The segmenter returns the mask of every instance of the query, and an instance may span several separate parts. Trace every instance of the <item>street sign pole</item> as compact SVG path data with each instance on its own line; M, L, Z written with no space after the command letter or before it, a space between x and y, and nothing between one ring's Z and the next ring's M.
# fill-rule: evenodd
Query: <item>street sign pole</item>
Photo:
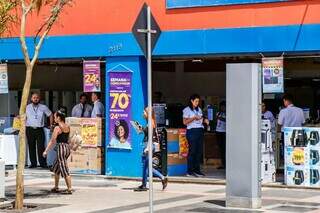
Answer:
M149 152L148 151L149 157L149 162L148 160L149 166L149 213L153 213L153 166L152 162L153 152L152 148L153 146L153 133L152 112L152 60L151 39L151 13L150 8L148 5L147 12L147 47L148 51L147 62L148 87L148 142L149 148L148 146Z
M149 212L153 213L153 160L152 162L153 156L153 124L152 119L153 115L152 104L152 51L160 35L161 31L153 16L152 16L150 7L144 4L142 9L139 15L133 28L133 32L147 60L147 79L148 101L148 156L149 162L148 160L149 186Z

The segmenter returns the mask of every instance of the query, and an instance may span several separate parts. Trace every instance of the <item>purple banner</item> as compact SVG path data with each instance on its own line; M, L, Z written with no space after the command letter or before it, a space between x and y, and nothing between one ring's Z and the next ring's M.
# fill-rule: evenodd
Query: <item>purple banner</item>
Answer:
M100 61L84 61L83 64L83 88L84 92L101 92L101 87L100 68Z
M110 87L109 96L109 127L110 141L107 147L122 149L131 149L131 136L130 131L131 109L131 88L132 72L109 72L109 83Z

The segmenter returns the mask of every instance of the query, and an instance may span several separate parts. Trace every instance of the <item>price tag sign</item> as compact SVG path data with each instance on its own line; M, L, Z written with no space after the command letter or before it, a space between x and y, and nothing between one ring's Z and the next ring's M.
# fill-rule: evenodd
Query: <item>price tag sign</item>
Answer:
M83 88L84 92L101 92L101 87L100 68L100 61L84 61L83 64Z
M131 96L132 72L109 72L109 83L110 87L109 94L109 128L110 140L107 146L111 148L124 149L131 149L131 135L130 131L131 109Z

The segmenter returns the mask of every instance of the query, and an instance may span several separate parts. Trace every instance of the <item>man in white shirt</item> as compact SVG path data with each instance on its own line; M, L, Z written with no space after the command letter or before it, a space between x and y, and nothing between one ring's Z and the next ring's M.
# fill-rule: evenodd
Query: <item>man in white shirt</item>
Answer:
M46 105L40 104L40 95L37 93L33 93L31 97L31 102L26 108L26 134L29 147L29 152L31 164L29 168L33 168L37 167L37 161L36 150L38 153L38 157L39 163L41 167L45 168L47 167L46 163L46 159L42 155L45 149L45 139L44 130L45 120L48 116L50 119L50 127L53 123L53 117L52 113Z
M100 117L100 118L104 117L104 107L100 100L100 93L94 92L93 92L91 97L92 101L94 104L94 106L91 114L91 118L95 118Z
M88 104L87 103L87 95L84 93L83 92L80 96L80 103L74 106L72 110L72 117L85 118L90 118L91 116L92 110L92 106Z
M293 105L293 99L291 95L287 94L283 96L283 101L285 108L281 110L279 114L278 121L279 128L281 128L281 132L283 132L284 128L287 127L302 127L302 126L305 122L304 114L302 109Z
M302 109L294 106L293 103L293 97L289 94L287 94L283 96L283 101L285 108L280 111L278 119L278 129L279 131L281 127L281 133L282 131L280 145L281 146L280 151L280 159L284 159L284 128L287 127L302 127L302 126L305 122L304 114Z

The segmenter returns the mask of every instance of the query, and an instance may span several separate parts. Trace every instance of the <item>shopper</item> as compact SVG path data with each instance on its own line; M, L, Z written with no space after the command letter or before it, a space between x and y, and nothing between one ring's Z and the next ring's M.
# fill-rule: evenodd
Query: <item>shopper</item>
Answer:
M53 131L52 137L47 147L43 153L43 157L46 157L48 152L52 147L56 146L57 152L57 156L52 169L55 175L54 177L55 187L50 191L55 192L59 192L59 182L60 174L64 178L67 186L66 194L72 194L71 179L69 172L67 160L70 155L70 147L68 142L69 140L70 127L65 123L66 111L61 107L54 115L54 119L56 126Z
M52 113L46 105L40 104L40 95L37 93L33 93L31 97L31 103L27 105L26 110L26 135L28 143L29 153L31 164L28 168L36 168L38 164L37 161L37 156L36 152L37 150L39 163L41 168L47 168L46 158L43 157L42 154L45 148L45 136L44 131L45 121L48 116L50 119L50 127L53 122L53 118Z
M265 102L266 101L262 101L262 106L261 104L262 108L262 118L265 119L270 120L271 124L274 125L275 119L272 112L268 110L267 106Z
M276 124L275 119L272 112L268 110L268 108L265 102L266 101L262 101L262 119L265 119L270 121L271 125L272 140L276 139L275 138L276 132Z
M143 140L144 142L144 146L142 156L142 165L143 163L142 172L142 185L141 185L134 191L146 191L147 189L146 184L147 186L147 181L148 177L149 169L148 144L148 126L147 126L140 130L144 133L144 137L145 136ZM153 128L153 135L152 139L153 143L159 143L159 137L156 126L156 120L154 111L152 109L152 124L151 124ZM162 188L164 191L166 187L168 183L168 179L162 174L157 170L153 168L153 176L157 177L161 180L162 184ZM148 108L145 108L144 113L143 115L146 120L148 120Z
M301 127L305 122L304 114L302 109L298 107L294 106L293 101L293 97L289 94L287 94L283 96L283 103L285 107L285 108L281 110L279 114L278 121L279 129L281 128L282 133L284 129L286 127Z
M87 95L84 93L83 92L80 96L80 103L74 106L72 110L72 117L85 118L90 118L91 116L92 110L92 106L88 104L87 103Z
M188 167L187 176L204 177L202 176L206 176L202 173L200 168L201 158L203 154L203 148L204 128L203 123L209 124L208 120L203 118L202 110L199 106L200 96L195 94L190 97L189 102L189 106L183 110L183 124L187 126L187 132L186 134L189 146L188 161Z
M104 117L104 107L100 100L101 96L100 93L94 92L93 92L91 96L92 101L94 104L94 105L91 116L93 118L101 117L100 118Z
M289 94L285 94L283 97L283 103L285 107L285 108L280 111L278 118L278 130L282 129L281 130L280 153L280 158L284 160L284 128L287 127L302 127L302 126L305 122L304 114L302 109L293 105L293 97Z
M216 130L216 134L219 145L220 155L222 163L222 166L218 168L221 169L225 169L226 165L226 103L227 102L223 101L219 104L219 110L216 115L217 123Z

